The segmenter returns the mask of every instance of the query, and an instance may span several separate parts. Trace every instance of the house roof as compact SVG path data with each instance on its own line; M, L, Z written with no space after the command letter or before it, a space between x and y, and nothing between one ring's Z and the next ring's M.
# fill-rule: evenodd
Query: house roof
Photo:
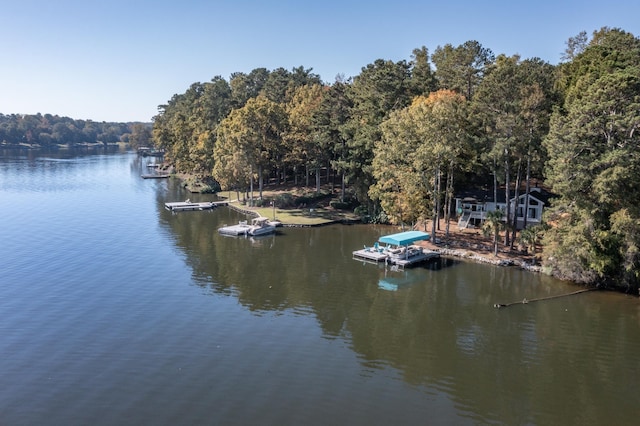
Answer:
M492 189L491 191L482 189L469 189L456 192L456 198L466 202L475 202L481 204L494 202L494 195ZM539 187L530 188L530 196L535 198L543 203L543 204L548 205L549 199L553 197L553 194ZM504 204L506 198L504 188L498 189L497 198L497 203L501 203ZM525 195L523 190L519 195L520 196ZM515 194L511 191L512 198Z

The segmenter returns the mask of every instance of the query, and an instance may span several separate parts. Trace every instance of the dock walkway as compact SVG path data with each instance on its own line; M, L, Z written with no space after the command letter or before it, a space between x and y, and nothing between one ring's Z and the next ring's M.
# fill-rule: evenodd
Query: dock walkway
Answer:
M183 202L169 202L165 203L165 209L175 212L182 211L209 210L215 208L222 205L227 205L227 201L211 202L192 202L188 200Z

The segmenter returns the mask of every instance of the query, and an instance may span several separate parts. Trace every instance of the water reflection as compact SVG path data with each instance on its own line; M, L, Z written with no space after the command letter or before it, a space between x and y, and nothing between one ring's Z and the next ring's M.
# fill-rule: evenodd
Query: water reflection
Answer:
M639 348L638 310L622 315L609 305L601 311L596 293L500 310L493 308L494 303L541 297L573 291L573 287L545 276L532 274L516 269L474 264L446 258L404 271L391 271L384 267L353 261L350 253L367 241L375 240L389 229L378 227L333 225L319 228L284 228L274 235L261 238L227 237L217 234L217 227L245 218L227 207L206 212L172 214L161 208L164 202L184 198L180 188L169 182L166 192L159 192L157 200L160 223L172 236L193 270L194 282L214 293L232 295L249 311L257 315L272 313L313 317L319 324L325 339L344 339L356 355L361 365L361 374L370 377L392 368L404 382L429 394L447 394L459 413L470 422L519 424L528 423L597 424L608 421L608 404L619 407L621 398L639 390L640 367L636 363L627 375L611 366L633 359ZM629 418L620 413L618 420L625 424ZM593 403L603 398L608 401L605 405ZM284 332L277 339L287 339Z
M382 264L376 265L380 271L380 278L378 282L378 287L383 290L392 291L397 291L401 289L409 287L416 284L427 284L423 281L426 275L421 271L424 269L432 271L440 271L459 264L459 261L452 258L443 257L432 259L415 267L404 269L399 269L388 265Z
M7 385L0 389L0 409L7 424L166 424L179 419L188 424L253 424L257 419L268 424L635 424L637 409L634 397L640 390L640 309L637 298L596 292L496 310L492 305L574 291L570 285L523 271L456 261L426 264L396 276L376 266L352 260L352 251L392 230L373 226L330 226L321 228L285 229L264 239L228 238L217 233L218 226L244 218L228 208L172 214L163 207L166 201L211 200L213 195L186 194L178 180L146 180L139 178L147 163L133 154L78 157L77 161L50 161L48 153L43 161L9 158L0 160L0 199L12 202L3 214L0 279L3 331L0 335L1 364ZM392 279L396 291L381 289L380 279Z

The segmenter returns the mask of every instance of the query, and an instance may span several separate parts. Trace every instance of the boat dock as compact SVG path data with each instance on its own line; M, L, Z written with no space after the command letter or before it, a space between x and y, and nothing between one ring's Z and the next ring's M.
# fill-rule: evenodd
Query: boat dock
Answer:
M228 203L226 201L218 202L192 202L188 200L182 202L171 202L165 203L165 209L175 212L182 211L209 210L215 208L221 205L225 205Z
M171 176L168 174L143 174L140 176L144 179L159 179L168 178Z
M224 226L218 229L219 234L236 236L241 235L247 235L251 225L248 224L247 221L241 221L236 225L232 225Z
M389 264L396 265L401 268L409 266L439 257L439 253L435 251L429 250L416 246L409 246L407 249L407 254L405 258L401 252L396 253L392 253L392 251L397 249L390 249L385 247L376 249L377 248L370 247L355 251L352 254L354 259L357 260L373 263L379 263L383 262Z
M155 157L160 157L164 156L164 150L159 150L149 147L139 147L137 151L139 155L143 156L144 157L150 156Z
M429 239L429 234L418 231L409 231L381 237L372 247L368 247L352 252L353 259L373 263L377 263L384 262L402 268L423 262L441 256L438 252L430 250L411 244L417 241ZM387 244L383 246L378 243Z
M353 252L353 258L356 259L376 263L384 262L389 256L384 248L372 247L366 247L364 248Z
M438 252L417 247L416 249L418 253L411 255L406 259L402 258L389 257L389 263L395 265L399 266L401 268L415 264L425 262L431 259L439 258L440 254Z

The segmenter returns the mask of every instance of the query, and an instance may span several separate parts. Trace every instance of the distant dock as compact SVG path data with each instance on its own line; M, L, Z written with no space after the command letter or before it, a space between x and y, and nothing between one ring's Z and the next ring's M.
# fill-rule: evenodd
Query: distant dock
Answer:
M192 202L188 200L183 202L171 202L165 203L165 208L170 211L177 212L181 211L210 210L222 205L226 205L229 204L225 201L213 202Z
M140 176L144 179L159 179L168 178L171 176L168 174L143 174Z
M148 147L139 147L137 153L138 151L138 154L144 157L152 156L153 157L160 157L164 156L164 150L159 150Z

